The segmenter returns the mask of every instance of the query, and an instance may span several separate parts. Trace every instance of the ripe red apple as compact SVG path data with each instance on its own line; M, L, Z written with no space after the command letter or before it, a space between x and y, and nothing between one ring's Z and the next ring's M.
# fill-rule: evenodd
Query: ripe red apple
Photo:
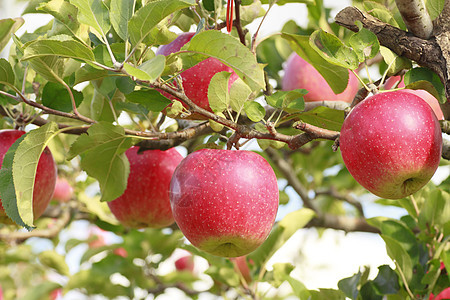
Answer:
M59 202L68 202L72 197L73 193L73 189L72 187L67 180L67 179L60 177L58 177L56 181L53 197L53 200L55 200Z
M443 112L442 111L440 107L439 102L435 97L426 91L424 90L418 90L404 89L404 91L407 91L414 94L418 96L427 102L431 107L439 120L444 120ZM388 79L385 84L385 89L388 90L394 87L396 83L400 80L401 76L393 76L389 78ZM397 86L397 87L401 88L405 86L403 78Z
M174 264L175 264L175 268L179 271L187 271L192 273L194 269L194 259L192 255L186 255L177 259Z
M279 195L276 177L271 167L263 157L253 152L210 149L203 149L192 153L185 158L176 169L173 175L170 187L170 198L174 219L186 238L197 248L214 255L226 257L233 257L245 255L256 249L267 237L274 223L277 211Z
M439 164L442 148L442 137L439 123L430 106L419 97L411 93L403 91L381 92L358 103L344 121L341 131L340 140L340 148L345 165L357 182L377 196L390 199L398 199L408 196L422 188L431 179Z
M239 77L233 70L233 69L227 66L217 59L210 57L190 68L181 72L180 74L184 91L187 97L200 107L212 112L209 105L208 94L208 89L211 79L216 73L224 71L233 73L232 74L229 80L229 87ZM191 40L195 33L191 32L180 34L175 40L168 44L158 48L155 55L162 55L167 56L180 50L185 44ZM163 92L163 94L170 99L176 99L176 98Z
M105 231L97 227L92 227L94 228L91 228L88 239L89 242L88 243L89 248L93 249L102 247L106 245L106 243L104 235Z
M324 78L322 76L314 67L294 52L289 57L284 66L284 71L285 73L282 80L282 89L284 90L305 89L309 91L304 97L305 102L322 101L328 100L329 101L343 101L351 103L357 92L359 87L359 82L357 78L353 73L349 71L349 81L346 89L341 94L335 94Z
M51 199L53 194L57 176L57 171L55 162L49 149L45 148L38 163L33 194L33 209L34 219L38 218L43 214ZM0 164L2 163L6 153L10 147L18 138L22 136L26 132L19 130L13 130L7 129L5 130L0 130ZM4 210L3 206L0 205L0 223L11 223Z
M433 294L430 295L429 300L441 300L450 299L450 287L445 289L441 292L440 292L435 298Z
M123 247L121 247L114 249L113 252L115 255L121 256L125 258L128 257L128 253L127 252Z
M126 151L126 155L130 163L130 172L127 187L124 193L116 199L108 203L109 208L122 225L129 227L138 228L149 227L158 228L170 225L174 222L171 210L169 198L169 187L172 174L179 163L183 158L179 152L173 148L166 151L156 150L149 150L142 153L138 153L139 147L132 147Z

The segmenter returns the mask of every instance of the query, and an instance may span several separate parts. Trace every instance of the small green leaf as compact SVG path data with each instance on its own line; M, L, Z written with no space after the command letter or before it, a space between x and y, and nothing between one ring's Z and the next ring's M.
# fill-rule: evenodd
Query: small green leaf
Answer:
M332 64L353 70L357 69L359 65L358 58L355 52L351 48L344 45L341 40L334 35L319 29L312 33L310 37L310 46L317 51L320 56Z
M373 16L386 23L398 28L400 27L398 23L394 17L393 12L384 5L380 3L378 3L374 1L364 1L363 3L364 9L370 13Z
M96 178L99 182L102 195L101 201L111 201L122 195L126 188L129 171L129 162L124 152L133 145L133 139L125 135L125 131L122 127L103 122L91 125L86 134L82 134L72 145L68 155L70 160L77 155L81 155L81 168L86 171L89 176Z
M425 5L428 12L432 20L436 19L442 11L444 7L445 0L427 0L429 1L425 1Z
M0 58L0 84L5 84L13 87L15 82L15 75L13 70L10 64L6 59L2 58Z
M357 55L359 62L363 62L367 59L373 58L379 52L380 48L380 44L375 34L368 30L362 27L359 31L353 34L349 39L349 43Z
M77 19L78 8L66 1L62 0L49 0L51 1L41 3L37 9L38 11L42 11L47 13L51 15L62 24L66 27L75 35L75 31L79 28L80 25Z
M398 266L401 269L397 272L402 272L408 284L412 278L413 272L413 267L411 259L409 255L406 250L402 247L400 243L395 240L395 239L385 235L381 235L382 239L385 241L386 245L387 252L389 256L393 261L397 262Z
M59 288L61 288L61 285L55 282L48 281L37 284L29 288L27 288L26 294L19 299L24 300L36 300L49 299L49 294L50 296L51 292Z
M26 224L19 213L18 206L13 177L12 169L14 156L18 146L22 142L26 135L23 135L13 143L6 153L4 157L0 171L0 196L3 208L5 209L7 216L17 224L24 227L28 230L34 229Z
M183 63L187 60L192 60L192 64L198 63L208 57L214 57L230 67L238 74L240 78L254 90L260 89L265 87L264 74L262 66L258 64L255 55L237 39L227 34L214 30L208 30L195 35L181 50L182 53Z
M210 107L214 113L222 112L227 109L230 103L230 97L228 89L229 79L232 73L223 71L224 72L219 72L214 75L211 79L208 89L208 98Z
M135 4L135 0L111 0L110 7L110 17L111 23L114 29L119 36L123 41L128 41L128 23L131 18L133 14L133 9Z
M434 96L441 103L445 103L447 100L445 94L445 89L437 74L426 68L421 67L417 67L410 70L404 75L405 88L416 89L424 89Z
M267 103L273 107L282 109L289 113L299 112L304 110L304 101L303 96L309 92L304 89L296 89L289 91L278 91L271 95L266 97Z
M151 2L144 6L135 13L128 23L128 30L130 37L131 43L135 46L139 44L143 39L147 37L154 27L161 21L169 15L178 10L191 6L195 6L196 2L193 0L161 0Z
M248 99L252 93L252 91L250 88L242 79L239 78L231 85L230 90L230 105L232 109L236 112L240 112L244 104Z
M17 31L24 23L24 19L22 18L15 18L13 19L9 18L7 19L1 19L0 22L0 53L8 43L11 39L11 35Z
M244 103L244 110L248 118L254 122L258 122L262 120L265 116L266 111L265 110L263 106L259 103L254 101L248 101Z
M56 270L59 274L67 276L71 275L70 274L68 265L66 264L64 256L63 256L55 251L51 250L47 250L40 253L39 253L38 257L40 262L44 265L52 269Z
M166 59L165 56L161 55L157 55L139 66L139 69L143 71L148 75L149 81L154 81L160 77L164 70L165 66Z
M100 37L105 36L109 30L111 26L108 9L102 0L70 0L70 3L78 8L78 22L88 25L93 28Z
M320 106L309 111L298 114L291 115L297 117L306 123L323 128L331 130L340 131L344 120L344 111L329 108L324 106Z
M49 39L38 39L26 44L24 51L24 56L21 60L28 60L34 58L49 56L58 56L60 57L71 58L88 62L96 60L91 49L82 43L73 39L67 35L59 35L53 37Z
M413 264L419 263L419 245L413 232L402 222L398 220L390 219L382 222L380 228L383 235L388 236L396 240L408 253L411 258Z
M59 83L47 82L42 92L42 103L46 106L50 108L65 112L70 112L73 110L72 103L68 90L63 86ZM83 100L83 95L81 92L71 89L77 108Z
M444 225L448 222L450 222L450 194L443 190L435 188L426 196L428 196L426 200L421 208L419 216L419 223L422 228L427 228L431 226L439 228L444 228Z
M130 77L123 76L116 78L116 86L122 93L126 95L129 94L135 90L136 84Z
M29 62L30 66L38 73L46 79L53 82L61 82L64 74L65 65L64 59L57 56L46 56L38 58L30 59Z
M39 159L50 139L54 137L58 129L58 124L51 122L43 126L33 130L28 133L20 144L15 152L13 165L12 166L12 172L16 193L18 213L25 224L30 227L33 227L33 195L36 172Z
M388 66L387 73L388 77L396 74L400 71L404 69L410 69L412 66L412 62L408 59L402 56L399 56L389 49L383 46L380 46L380 52L385 62Z
M150 81L151 79L149 75L144 71L129 64L130 63L126 63L123 65L123 69L130 75L140 80L146 81Z
M290 273L293 271L294 267L291 263L276 263L274 264L273 265L273 276L274 280L273 284L275 288L279 288L280 285L288 278Z
M351 299L356 300L358 296L359 292L358 290L358 286L360 282L362 273L360 272L359 272L354 275L350 277L342 279L338 282L338 286L340 290L344 292L345 295Z
M125 96L127 101L143 105L145 107L150 111L159 112L168 106L172 102L161 94L161 93L156 90L139 90L131 93Z
M288 41L295 52L309 63L313 65L316 70L322 75L329 85L335 94L339 94L343 92L346 88L348 84L349 77L349 73L347 69L342 67L337 66L329 62L320 56L310 45L308 36L297 35L286 33L282 33L282 37Z
M373 282L377 290L381 295L390 294L395 294L399 291L400 287L398 282L399 278L395 271L391 269L389 265L383 265L378 267L379 271L377 277L375 278Z

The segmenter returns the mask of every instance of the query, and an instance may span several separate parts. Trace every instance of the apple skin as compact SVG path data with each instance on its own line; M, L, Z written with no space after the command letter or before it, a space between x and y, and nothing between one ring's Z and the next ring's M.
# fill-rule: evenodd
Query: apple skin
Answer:
M450 299L450 287L445 289L436 296L435 295L435 298L433 294L430 295L429 300L441 300Z
M440 107L439 101L432 95L425 90L420 90L404 89L404 91L407 91L416 95L420 97L428 103L431 107L436 115L437 119L440 120L444 120L443 112L442 111ZM386 90L388 90L394 87L397 82L401 79L401 76L391 76L386 82L384 86ZM404 80L402 79L400 83L396 86L400 88L405 87Z
M192 255L186 255L177 259L174 264L175 264L175 266L176 270L181 271L187 271L191 273L193 272L194 268L194 260Z
M238 75L233 70L233 69L227 66L217 59L210 57L190 68L181 72L180 74L182 81L184 91L187 97L200 107L212 112L212 111L209 105L208 94L208 89L211 79L216 73L224 71L232 73L229 80L229 88L235 80L238 79ZM191 40L195 33L191 32L187 32L179 35L175 40L168 44L158 48L155 55L162 55L167 56L174 52L178 52L185 44ZM176 98L162 91L163 95L172 100ZM198 116L194 116L191 118L201 118Z
M73 193L73 189L72 187L67 180L67 179L60 177L58 177L56 181L53 197L52 199L54 200L62 203L67 202L72 198Z
M284 66L284 71L285 73L282 80L282 89L284 90L305 89L309 91L304 97L304 102L325 101L344 101L350 103L352 102L359 88L359 81L353 73L349 71L349 81L346 89L341 94L335 94L324 78L322 76L314 67L294 52L290 56L287 60Z
M238 151L211 149L201 149L187 156L176 169L173 175L170 187L170 198L174 218L178 226L188 240L199 249L211 254L224 257L235 257L245 255L251 252L265 241L274 223L278 207L279 195L277 181L274 171L269 164L262 156L250 151Z
M57 176L57 168L52 155L49 149L45 148L38 163L33 193L33 212L35 220L43 214L49 203L53 195ZM18 138L22 136L26 132L19 130L6 129L4 130L0 130L0 164L2 164L5 155L10 147ZM0 205L0 223L6 223L11 224L12 221L7 216L2 205Z
M108 202L110 210L123 226L134 228L142 228L146 227L159 228L165 227L170 225L174 222L171 210L169 198L169 187L171 178L175 169L183 157L174 147L166 151L156 150L148 150L138 154L139 147L132 147L126 151L126 155L130 163L130 172L127 187L124 193L115 200Z
M439 123L430 106L419 97L411 93L403 91L393 91L380 93L370 97L359 103L350 113L344 121L340 136L340 148L345 165L355 180L372 193L380 197L390 199L400 199L410 195L420 189L431 179L439 164L442 148L442 136Z

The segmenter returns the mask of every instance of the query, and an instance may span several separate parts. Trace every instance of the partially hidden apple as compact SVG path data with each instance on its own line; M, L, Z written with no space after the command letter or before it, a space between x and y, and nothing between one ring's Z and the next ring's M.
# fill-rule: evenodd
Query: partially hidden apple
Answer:
M433 176L439 164L442 148L442 136L438 120L429 105L416 95L405 91L392 91L379 93L369 97L356 105L344 121L340 136L340 148L345 165L355 180L368 190L379 197L391 199L399 199L408 196L422 188Z
M217 59L211 57L204 60L192 67L182 71L180 74L184 91L187 97L200 107L209 111L212 112L212 111L209 105L208 94L208 87L213 76L217 73L224 71L232 73L229 80L229 88L238 77L231 67L227 66ZM187 32L179 35L175 40L168 44L158 48L155 55L162 55L167 56L178 51L187 43L191 40L195 33L191 32ZM171 99L176 99L175 97L163 92L163 95Z
M57 170L55 162L49 149L45 148L39 160L36 172L33 194L33 209L34 219L38 218L43 214L49 203L53 195L57 176ZM0 130L0 164L1 164L7 151L14 142L26 132L19 130L4 129L6 130ZM10 223L12 222L7 216L2 205L0 205L0 223Z
M192 273L194 269L194 257L191 255L184 255L176 260L174 264L175 264L175 266L176 270L181 271L187 271Z
M52 199L59 202L67 202L72 198L73 192L73 188L67 180L67 179L62 177L58 177L56 181L54 192Z
M434 96L425 90L420 90L404 89L404 91L407 91L416 95L420 97L428 103L431 107L439 120L443 120L444 118L443 113L440 107L439 102ZM402 77L400 76L391 76L386 82L384 86L386 90L390 90L391 89L397 84L397 88L401 88L405 87L404 80L400 78Z
M441 300L450 299L450 287L445 289L437 295L435 296L432 294L430 295L429 300Z
M274 223L278 207L279 195L277 181L274 171L266 160L255 152L211 149L203 149L192 153L183 160L176 169L173 175L170 187L170 197L173 214L175 221L187 239L195 246L201 250L214 255L226 257L235 257L245 255L255 250L267 237Z
M121 196L112 201L108 202L108 206L115 217L126 227L139 228L149 227L158 228L169 226L174 222L171 210L169 195L169 187L171 178L174 171L177 166L184 157L174 148L165 151L157 150L149 150L138 153L139 147L135 146L126 151L126 155L130 163L130 171L126 190Z
M309 63L294 52L290 56L284 64L284 75L282 81L282 90L306 89L308 92L304 97L305 102L322 101L342 101L350 103L352 102L359 88L359 81L353 73L349 71L349 79L347 87L341 94L335 94L321 74Z

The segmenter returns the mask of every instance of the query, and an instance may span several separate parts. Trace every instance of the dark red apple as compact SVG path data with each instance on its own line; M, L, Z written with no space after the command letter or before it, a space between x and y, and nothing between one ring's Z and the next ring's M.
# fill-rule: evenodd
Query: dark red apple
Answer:
M420 97L428 103L431 107L439 120L443 120L444 118L443 113L440 107L439 102L435 97L426 91L424 90L418 90L404 89L404 91L407 91L416 95ZM385 89L388 90L392 89L397 83L398 83L397 87L400 88L406 87L405 86L403 78L399 83L397 82L402 78L399 76L392 76L386 81L385 85Z
M52 155L49 149L45 148L38 163L33 193L33 209L34 219L38 218L43 214L51 199L54 191L57 175L56 165ZM7 129L5 130L0 130L0 164L1 164L6 153L12 144L25 133L24 131ZM0 223L11 223L11 220L7 216L2 205L0 207Z
M321 74L310 64L294 52L291 55L286 62L284 66L284 71L285 73L282 80L282 90L306 89L308 92L304 97L305 102L322 101L328 100L329 101L343 101L351 103L357 92L359 87L359 81L353 73L349 71L349 81L346 89L341 94L335 94Z
M192 273L194 269L194 259L192 255L186 255L177 259L174 264L175 264L175 268L179 271L187 271Z
M245 255L256 249L267 237L274 223L277 211L279 195L277 181L275 174L268 162L261 156L253 152L210 149L203 149L192 153L185 158L175 170L170 187L170 197L174 219L186 238L197 248L214 255L226 257L233 257Z
M181 72L180 76L181 76L183 88L186 96L199 106L209 111L211 111L208 98L208 88L212 77L217 73L224 71L232 73L232 74L229 80L229 87L239 76L233 71L233 69L227 66L217 59L210 57L190 68ZM162 46L156 51L156 55L162 55L167 56L174 52L178 52L185 44L191 40L195 33L191 32L180 34L175 40L168 44ZM163 94L170 99L174 99L176 98L163 92Z
M73 189L69 182L65 178L59 177L58 177L56 181L54 193L52 199L59 202L68 202L72 197L73 193Z
M370 97L361 102L352 110L343 123L340 138L340 148L345 165L357 182L377 196L390 199L399 199L408 196L422 188L433 176L439 164L442 148L442 136L439 123L430 106L419 97L411 93L403 91L393 91L380 93Z
M171 210L169 198L169 187L172 174L179 163L183 158L179 152L174 148L165 151L157 150L150 150L138 153L139 147L132 147L126 151L126 155L130 163L130 172L127 187L124 193L116 199L107 203L111 211L121 224L128 227L139 228L148 227L159 228L171 225L174 222Z

